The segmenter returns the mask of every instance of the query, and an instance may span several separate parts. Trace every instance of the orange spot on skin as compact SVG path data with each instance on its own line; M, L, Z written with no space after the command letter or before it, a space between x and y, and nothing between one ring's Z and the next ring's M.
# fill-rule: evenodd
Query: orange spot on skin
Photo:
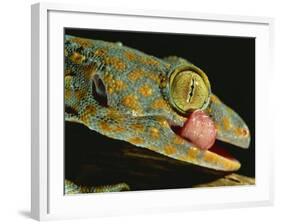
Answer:
M171 145L168 145L164 147L164 152L168 155L175 154L176 152L176 148Z
M109 56L105 58L106 65L107 64L112 65L116 70L123 71L126 69L126 65L123 61L116 57L112 56Z
M94 116L96 113L96 107L92 105L88 105L87 107L86 105L85 112L92 116Z
M105 121L100 121L99 124L99 126L103 131L108 132L112 131L113 130L111 126L110 128L110 125Z
M151 73L145 73L145 76L154 81L158 84L160 85L161 83L161 79L159 74L153 73L149 72Z
M132 124L131 127L134 131L139 132L143 132L144 130L144 126L141 124Z
M235 130L235 134L238 136L242 137L246 137L249 136L249 131L247 129L243 128L236 128Z
M127 95L129 96L125 96L122 100L122 103L123 105L136 111L139 111L139 107L140 109L139 104L137 98L137 96L133 95Z
M152 103L151 107L154 109L166 109L168 108L167 104L165 100L161 98L158 99L157 99Z
M190 147L187 152L186 156L184 160L192 162L196 161L199 154L199 149L198 149L195 147Z
M109 111L108 109L107 116L107 117L112 118L114 120L118 120L120 121L124 119L124 118L120 113L120 112L114 109L110 109Z
M176 135L175 135L173 139L173 143L178 145L182 145L185 144L185 140L182 138Z
M121 126L117 126L114 128L114 132L121 132L125 131L125 128Z
M132 137L134 138L130 138L128 141L132 144L139 145L137 144L142 144L144 142L142 138L138 137Z
M86 59L85 56L80 54L81 53L75 52L70 56L70 60L76 64L80 64Z
M146 85L141 86L139 89L140 94L146 97L153 95L152 94L152 89L148 86L150 85L144 84Z
M113 80L113 76L110 74L106 74L104 78L104 82L108 84L109 86L111 82L112 84Z
M241 164L237 161L227 161L229 162L224 162L224 168L227 170L238 170L241 166Z
M104 82L107 83L107 93L110 94L111 94L116 91L120 91L126 88L127 87L125 83L121 80L117 80L113 78L113 75L109 74L107 74L104 79Z
M156 118L156 119L160 125L164 128L170 128L169 124L166 120L166 119L160 117Z
M213 153L209 153L209 151L206 151L204 154L203 158L204 162L208 163L209 164L214 164L212 165L216 166L218 165L222 167L226 170L236 170L240 168L240 164L236 161L228 160L230 159L225 159L224 157L218 156L217 155Z
M221 100L220 102L219 98L212 94L210 97L211 102L216 103L221 103Z
M137 80L144 75L144 71L140 69L137 69L132 71L128 74L128 78L132 81L136 81Z
M160 133L158 129L153 127L152 127L149 129L150 135L153 139L158 139L160 137Z
M232 125L229 119L230 118L224 117L222 119L223 126L225 130L228 130L232 128Z
M136 54L130 51L126 51L125 50L124 55L129 61L135 60L137 58Z
M90 105L86 106L86 107L83 113L80 118L80 119L83 123L87 123L86 124L90 122L90 118L96 115L96 109L93 105Z
M99 127L104 131L113 132L121 132L125 131L125 127L123 127L122 122L123 118L122 115L120 115L118 111L114 110L110 110L107 112L107 116L113 120L119 122L114 124L111 123L111 124L106 121L102 121L99 123Z
M160 64L158 60L153 58L154 57L146 56L142 56L144 57L140 57L140 62L147 65L158 66L160 65L158 64Z
M85 48L92 47L93 45L93 41L88 39L80 38L72 38L71 41L80 45L81 46Z
M80 90L81 91L75 91L75 96L77 99L79 101L86 97L87 95L88 94L84 91Z
M108 87L107 92L108 94L112 94L113 93L113 89L110 87Z
M117 91L123 90L125 87L126 86L122 80L117 80L116 79L115 84L113 88Z
M207 163L211 163L212 164L218 162L219 162L219 158L218 158L211 153L205 152L203 158L203 160Z
M104 57L106 54L106 49L100 48L98 49L94 52L94 54L95 56L100 57Z

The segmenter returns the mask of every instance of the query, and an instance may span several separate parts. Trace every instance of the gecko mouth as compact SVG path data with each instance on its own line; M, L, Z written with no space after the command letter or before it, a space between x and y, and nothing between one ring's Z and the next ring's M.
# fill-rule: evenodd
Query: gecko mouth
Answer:
M200 110L195 110L197 111L192 112L185 123L184 124L179 133L180 136L191 141L191 142L197 146L202 149L208 149L212 147L215 141L216 137L216 130L215 125L213 121L207 114Z
M182 127L178 126L173 126L171 127L176 134L194 144L198 149L203 150L207 150L225 158L228 159L237 161L231 154L216 141L217 136L217 132L215 124L211 118L204 112L200 110L196 110L189 115L186 121Z

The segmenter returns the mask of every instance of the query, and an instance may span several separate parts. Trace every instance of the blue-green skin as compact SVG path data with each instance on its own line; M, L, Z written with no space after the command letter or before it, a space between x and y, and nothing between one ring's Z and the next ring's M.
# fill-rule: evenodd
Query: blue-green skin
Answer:
M71 108L74 112L65 112L65 120L84 124L90 129L112 138L129 142L137 146L149 149L178 160L213 169L227 171L233 171L240 168L240 163L235 160L231 160L206 150L202 150L188 141L175 134L170 127L171 125L182 126L187 118L176 110L171 101L169 79L176 70L191 69L199 73L204 72L183 58L169 57L165 59L160 59L146 54L134 49L124 46L120 43L111 43L103 41L78 38L71 36L65 36L65 106ZM238 114L221 102L210 90L210 96L207 106L203 109L213 120L217 129L217 139L230 143L243 148L248 148L250 141L250 134L247 126ZM93 95L93 87L100 96L105 93L107 98L107 106L100 104ZM94 81L98 77L105 86L105 91L95 85ZM147 91L142 91L144 86L149 87ZM133 76L133 72L138 75Z

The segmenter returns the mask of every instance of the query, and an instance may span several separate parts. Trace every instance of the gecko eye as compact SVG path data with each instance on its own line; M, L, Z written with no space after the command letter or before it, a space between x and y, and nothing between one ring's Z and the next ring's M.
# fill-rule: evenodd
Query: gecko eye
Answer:
M207 77L202 71L195 67L191 70L177 71L171 75L170 82L170 97L173 105L180 113L185 114L188 112L193 111L197 109L204 109L207 105L209 101L210 93L210 85Z

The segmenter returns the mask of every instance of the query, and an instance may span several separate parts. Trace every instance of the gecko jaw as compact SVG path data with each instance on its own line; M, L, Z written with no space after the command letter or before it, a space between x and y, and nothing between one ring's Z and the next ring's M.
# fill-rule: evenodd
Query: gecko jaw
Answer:
M218 143L215 126L212 121L210 117L201 117L207 115L202 112L192 112L195 114L189 116L187 120L183 126L175 126L171 125L170 127L174 132L177 135L186 141L186 143L193 145L192 149L197 155L203 155L196 158L195 162L193 158L187 158L186 161L194 163L201 166L218 170L231 171L238 170L241 166L238 160L231 156L229 152L222 147ZM196 116L198 116L199 121L193 121L196 120ZM201 130L205 128L206 130Z
M188 157L183 161L190 163L214 170L218 170L227 172L239 170L241 166L240 162L229 153L225 148L221 146L220 141L216 139L215 143L214 144L211 148L207 149L203 149L194 144L193 145L189 150L192 148L193 152L192 154L194 154L198 155L196 160L191 156L192 157ZM187 139L183 138L178 134L174 131L176 135L177 135L183 139L186 143L190 145L190 143ZM170 128L174 130L175 130L175 127Z

